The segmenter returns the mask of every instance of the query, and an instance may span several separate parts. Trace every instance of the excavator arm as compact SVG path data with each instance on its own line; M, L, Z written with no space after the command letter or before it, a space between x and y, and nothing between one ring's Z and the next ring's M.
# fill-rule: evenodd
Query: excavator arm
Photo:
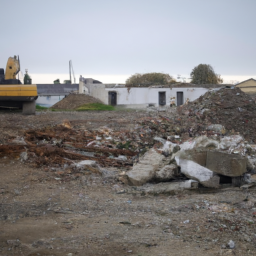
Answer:
M5 74L5 80L16 79L16 76L20 70L20 64L19 57L13 56L15 57L9 57L8 61L7 62Z

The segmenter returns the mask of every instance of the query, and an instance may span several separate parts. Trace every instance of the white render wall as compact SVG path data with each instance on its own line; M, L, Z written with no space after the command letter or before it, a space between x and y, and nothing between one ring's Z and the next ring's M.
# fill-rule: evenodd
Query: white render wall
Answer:
M85 84L85 87L88 88L89 95L102 101L103 103L108 105L108 92L105 88L105 85L103 84Z
M166 92L166 105L169 106L171 101L171 98L175 97L175 102L177 106L177 92L183 92L183 102L184 104L188 98L190 102L198 98L209 90L206 88L151 88L135 88L131 88L128 92L128 88L105 88L106 91L113 91L117 92L117 105L142 105L142 107L149 104L155 104L155 106L159 106L159 92ZM104 103L108 104L108 98ZM108 92L106 96L108 96Z

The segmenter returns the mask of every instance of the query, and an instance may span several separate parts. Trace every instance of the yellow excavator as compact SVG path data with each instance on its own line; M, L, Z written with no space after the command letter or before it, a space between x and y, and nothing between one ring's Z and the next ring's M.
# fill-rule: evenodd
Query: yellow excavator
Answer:
M35 114L36 105L35 102L38 97L37 90L37 86L32 84L31 83L31 79L25 79L29 76L26 73L24 80L24 84L21 84L20 80L16 78L16 77L20 70L20 64L19 57L14 56L8 59L5 72L4 73L4 69L0 68L0 107L7 108L21 108L23 114Z

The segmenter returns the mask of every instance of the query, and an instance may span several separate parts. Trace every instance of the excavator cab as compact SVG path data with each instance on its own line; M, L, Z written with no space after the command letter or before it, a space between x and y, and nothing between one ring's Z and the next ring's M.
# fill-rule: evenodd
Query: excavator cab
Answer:
M24 115L25 114L35 114L35 107L36 109L35 101L38 97L37 90L37 86L30 84L21 84L20 80L16 78L16 76L20 70L20 64L19 57L14 56L9 58L7 62L5 73L4 74L4 69L0 69L0 107L9 108L21 108ZM30 80L31 82L31 78L29 76Z

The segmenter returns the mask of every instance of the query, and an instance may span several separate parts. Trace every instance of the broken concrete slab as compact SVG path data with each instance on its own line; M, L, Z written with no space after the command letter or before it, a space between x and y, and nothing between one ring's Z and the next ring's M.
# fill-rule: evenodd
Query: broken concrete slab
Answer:
M171 165L167 165L162 168L158 171L155 172L155 176L154 178L158 181L166 181L170 180L174 178L178 175L178 167L176 165L172 164Z
M191 150L179 151L176 156L180 158L180 159L184 159L193 161L202 166L206 167L207 151L202 149L195 149Z
M177 158L176 160L178 165L181 167L181 173L182 173L189 178L196 180L206 187L217 188L219 187L219 182L220 178L217 176L215 176L213 172L205 167L202 166L190 160L183 159L179 159Z
M208 151L207 154L207 158L206 167L212 171L219 174L231 177L237 177L243 175L246 171L246 166L247 162L246 158L236 154L230 154L222 152L212 151Z
M145 154L137 164L133 166L132 170L127 172L126 174L129 180L132 185L139 186L144 184L153 179L155 175L155 173L159 168L161 165L164 158L164 156L156 152L156 150L152 148L147 152Z
M153 195L160 194L172 194L178 191L181 191L186 189L190 190L197 189L198 187L198 182L194 180L185 180L187 181L177 182L167 182L155 184L147 184L136 189L137 192L148 194L155 194Z

